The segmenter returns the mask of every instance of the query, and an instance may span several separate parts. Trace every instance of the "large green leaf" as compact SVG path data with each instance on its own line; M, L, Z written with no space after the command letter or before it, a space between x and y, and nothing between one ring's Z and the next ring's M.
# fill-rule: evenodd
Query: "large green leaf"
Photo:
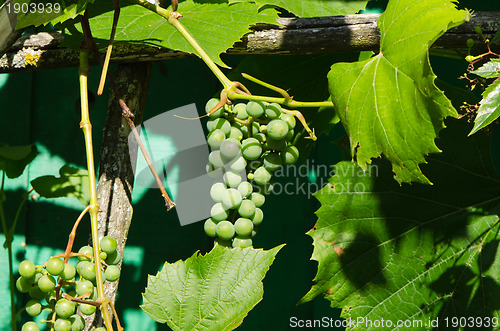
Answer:
M180 21L212 59L220 65L225 66L218 54L227 50L246 33L250 31L249 26L259 22L266 23L276 23L277 13L273 10L258 11L258 6L253 3L238 3L229 5L227 0L197 1L187 0L179 3L179 11L183 16ZM195 53L194 49L175 28L170 25L167 20L155 13L138 5L122 6L114 42L122 42L146 44L159 46L191 53ZM100 47L107 46L112 24L113 12L112 2L105 0L96 0L94 6L89 6L90 24L94 38L101 39ZM77 45L81 40L81 27L77 24L77 31L70 28L67 32L67 38L73 38L72 44Z
M44 25L49 23L56 24L61 23L67 20L75 18L78 15L84 12L88 3L92 3L94 0L56 0L52 1L40 0L14 0L13 6L19 6L20 10L17 16L16 30L33 25L35 26Z
M237 327L252 308L262 299L263 291L262 280L282 245L267 251L250 248L242 249L238 248L228 249L217 245L212 251L203 256L196 253L185 261L179 261L172 264L167 262L159 273L155 276L149 276L147 288L143 295L144 301L142 309L157 322L166 323L174 330L231 330Z
M300 302L309 301L321 294L331 301L332 307L343 307L342 317L375 321L388 320L395 324L391 327L370 327L366 325L351 325L350 330L418 330L431 329L428 322L439 317L444 330L444 317L463 317L500 317L500 229L499 224L500 180L495 173L489 154L490 150L489 137L481 132L471 137L466 137L470 126L463 121L453 120L437 142L444 152L430 156L424 171L435 184L431 186L418 184L400 186L392 179L390 164L384 160L378 160L364 172L355 162L341 162L335 167L336 175L315 196L321 203L315 228L309 234L314 240L313 259L319 262L315 284ZM422 327L396 328L397 319L416 323L423 322Z
M23 172L25 168L36 156L38 152L35 145L17 146L10 146L4 143L0 143L0 171L4 171L8 178L15 178L20 176Z
M365 61L353 63L338 63L333 65L328 75L330 91L335 107L344 126L351 139L352 154L356 154L359 165L365 170L371 159L383 155L392 162L396 180L401 183L414 181L429 183L428 179L421 172L419 164L425 163L425 155L432 152L440 152L433 141L443 127L443 118L447 116L458 116L450 102L434 84L435 77L429 62L428 49L433 42L448 29L465 21L468 13L456 9L455 4L448 0L402 0L389 2L387 8L378 21L381 33L381 45L379 54Z
M470 134L473 134L483 128L490 124L497 119L500 115L500 79L490 85L483 93L483 98L480 102L480 106L476 117L474 122L474 126Z
M276 6L284 9L300 17L312 17L333 16L354 14L365 8L369 0L290 0L254 0L261 7L268 5ZM249 0L229 0L232 3L248 1Z
M87 170L75 168L65 164L59 171L61 177L49 176L42 176L30 181L35 191L41 196L47 198L70 197L79 200L83 205L87 206L90 202L90 188Z

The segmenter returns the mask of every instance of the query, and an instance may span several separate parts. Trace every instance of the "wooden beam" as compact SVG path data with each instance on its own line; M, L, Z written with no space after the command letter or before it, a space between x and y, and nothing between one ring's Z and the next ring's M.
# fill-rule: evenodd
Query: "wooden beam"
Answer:
M332 17L310 18L283 18L278 20L281 26L273 25L259 25L252 27L252 32L248 34L227 51L228 54L295 54L347 52L371 50L375 51L379 49L380 34L376 24L379 14L360 14ZM0 72L10 72L59 68L79 65L77 52L60 47L64 36L59 32L48 33L43 32L37 34L23 35L0 60ZM450 49L466 49L466 39L472 38L481 44L479 35L474 32L474 26L481 26L486 37L491 39L500 28L500 12L479 12L469 21L448 31L434 43L433 48ZM192 54L161 48L143 45L130 45L116 43L112 59L114 63L152 61L188 57Z

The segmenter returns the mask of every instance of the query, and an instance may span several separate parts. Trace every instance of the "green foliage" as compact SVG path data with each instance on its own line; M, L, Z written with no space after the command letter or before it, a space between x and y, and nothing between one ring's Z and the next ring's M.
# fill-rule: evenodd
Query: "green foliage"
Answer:
M489 86L483 93L483 99L481 100L477 115L474 122L475 123L474 127L470 133L473 134L490 124L497 119L500 115L500 80L499 80Z
M419 164L424 163L426 154L439 151L433 141L443 126L443 118L449 116L456 117L457 114L450 102L434 84L435 76L430 66L428 52L430 45L449 28L460 24L465 21L468 12L457 10L452 2L445 0L427 0L421 1L406 0L395 2L389 2L387 9L377 21L381 31L380 53L365 61L353 63L338 63L333 65L328 75L330 92L340 119L351 139L351 152L356 155L359 165L365 170L371 159L383 155L392 162L396 180L400 182L415 182L430 183L420 170Z
M60 177L50 176L42 176L34 179L31 183L35 191L41 196L46 198L69 197L76 199L86 206L89 204L90 200L88 173L86 169L79 169L65 164L59 171Z
M500 179L496 174L489 156L490 138L481 132L467 139L468 126L462 121L453 120L438 141L444 153L431 156L425 170L435 186L417 184L400 186L392 180L389 162L378 161L365 172L353 162L342 162L336 165L336 174L325 187L314 195L323 205L317 212L319 222L309 234L314 240L313 259L319 262L315 284L300 302L309 301L321 294L331 301L332 307L343 308L342 317L355 319L361 317L373 320L422 320L424 327L415 329L429 329L428 319L461 316L499 316L500 299L500 255L498 251L499 235ZM348 330L393 330L394 328L357 327Z
M224 0L201 2L188 0L179 3L179 11L183 16L180 21L214 61L221 66L225 66L218 54L225 51L241 38L245 33L249 32L249 26L259 22L264 23L276 23L277 14L274 10L263 10L259 12L256 3L238 3L230 5ZM115 43L124 42L135 44L145 44L164 47L185 52L195 53L194 49L166 19L155 13L138 5L130 5L121 8L120 17L115 38ZM113 14L112 2L103 0L96 0L94 5L89 7L90 24L93 35L97 40L100 47L106 47L109 39ZM82 38L80 24L76 23L73 27L68 27L65 43L77 49Z
M273 261L281 246L265 251L261 249L245 248L226 249L216 244L213 250L205 255L200 255L196 253L185 261L179 261L172 264L166 263L161 271L155 276L149 276L148 285L144 294L144 304L140 307L157 322L166 323L174 330L231 330L237 327L250 310L261 300L263 295L262 280Z
M230 3L245 2L255 2L261 7L268 5L270 5L282 8L300 17L313 17L330 16L354 14L366 7L368 0L309 0L305 1L301 0L257 0L253 1L243 0L229 0Z
M44 25L51 23L54 25L76 17L84 12L87 7L87 4L93 2L93 0L57 0L53 1L37 0L14 0L12 4L22 6L19 8L27 8L27 10L21 10L17 15L17 20L16 29L19 29L33 25L36 26Z
M492 59L476 70L472 71L472 73L487 79L492 78L496 78L500 77L500 59L496 59L492 58Z
M25 168L36 156L38 152L35 145L17 146L10 146L4 143L0 143L0 171L4 171L8 178L16 178L20 176L23 172Z

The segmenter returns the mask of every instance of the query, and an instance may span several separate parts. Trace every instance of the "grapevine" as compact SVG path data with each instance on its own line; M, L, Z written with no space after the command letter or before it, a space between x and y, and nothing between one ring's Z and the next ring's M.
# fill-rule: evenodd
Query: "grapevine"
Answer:
M91 246L83 246L76 252L63 253L53 256L41 265L36 265L31 261L25 260L20 263L18 269L20 276L16 282L16 287L19 292L29 294L30 298L25 307L26 313L32 317L47 314L41 321L51 330L58 331L72 330L77 331L85 330L85 320L77 313L78 308L83 315L93 315L97 308L101 306L103 301L98 295L98 273L103 282L113 282L119 280L120 270L116 266L121 260L120 256L116 249L117 244L114 238L106 236L100 240L100 244L103 248L96 256ZM40 326L32 321L28 321L22 326L22 331L29 331L40 330ZM101 268L97 267L95 257L103 254L107 255Z

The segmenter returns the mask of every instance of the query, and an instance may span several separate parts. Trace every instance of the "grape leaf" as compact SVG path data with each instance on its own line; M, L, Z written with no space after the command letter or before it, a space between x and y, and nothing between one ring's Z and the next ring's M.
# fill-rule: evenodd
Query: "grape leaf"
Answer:
M277 15L275 10L258 11L257 5L253 3L237 3L230 6L226 0L215 0L208 2L202 2L190 0L179 3L179 11L183 16L180 21L199 44L216 63L222 66L226 66L218 55L227 50L245 34L250 31L249 26L258 23L276 23ZM194 49L175 28L170 25L166 19L155 13L138 5L130 5L121 8L115 39L116 43L123 42L159 46L191 53L195 53ZM113 8L109 1L103 0L96 0L94 5L89 7L90 24L94 38L100 39L99 47L107 47L112 24ZM77 31L68 27L66 32L68 40L67 45L77 45L81 40L81 28L78 22L75 26Z
M14 0L14 5L18 4L21 9L17 15L16 29L19 29L33 25L36 26L44 25L50 23L54 25L76 17L84 12L88 3L92 3L94 0L56 0L52 1L40 0ZM24 8L28 10L21 10Z
M365 61L353 63L338 63L333 65L328 75L330 91L334 105L345 128L351 139L351 153L356 154L359 165L365 170L371 159L383 155L392 162L396 180L401 183L416 181L424 183L430 183L420 170L419 164L425 163L425 155L432 152L440 152L433 141L443 126L443 118L449 116L456 117L457 113L450 102L434 84L435 77L429 62L428 49L433 42L448 29L464 22L468 13L461 10L457 10L455 4L447 0L402 0L389 2L386 10L380 17L377 23L381 31L380 53Z
M17 146L10 146L4 143L0 143L0 171L4 171L8 178L16 178L20 176L23 172L26 166L35 158L38 153L37 149L35 145Z
M155 276L149 276L147 287L143 296L144 302L141 308L154 320L161 323L166 323L174 330L231 330L237 327L248 313L262 298L263 293L262 280L282 245L267 251L250 248L242 249L238 248L228 249L217 245L210 252L203 256L196 253L185 261L178 261L173 264L166 262L162 270Z
M317 213L318 221L314 229L309 232L314 241L313 259L319 262L315 283L300 302L309 301L321 294L331 301L331 306L343 308L342 317L354 320L360 318L380 322L382 318L393 323L392 327L385 323L382 327L351 324L347 330L396 330L407 329L418 330L431 329L429 322L439 317L442 330L444 317L471 316L500 317L500 232L498 213L500 204L500 179L496 174L490 158L490 139L484 132L467 138L466 134L470 127L465 121L452 120L437 142L444 152L430 156L425 170L436 185L431 186L418 184L400 186L391 179L391 165L385 160L378 160L364 172L355 162L341 162L335 166L336 174L325 187L314 195L322 203ZM415 323L412 328L396 328L397 319Z
M486 63L482 66L476 70L472 71L472 73L487 79L490 78L496 78L500 77L500 59L492 59Z
M333 16L354 14L366 7L368 0L289 0L255 0L256 3L261 7L268 5L276 6L284 9L300 17L312 17ZM230 3L242 2L245 0L230 0Z
M474 122L474 126L470 134L473 134L490 124L497 119L500 115L500 80L498 80L491 84L482 94L483 98L480 102L480 106L476 117Z
M79 169L65 164L59 171L60 177L50 176L42 176L30 181L35 191L41 196L46 198L69 197L76 199L86 206L90 203L90 196L88 174L87 169Z

